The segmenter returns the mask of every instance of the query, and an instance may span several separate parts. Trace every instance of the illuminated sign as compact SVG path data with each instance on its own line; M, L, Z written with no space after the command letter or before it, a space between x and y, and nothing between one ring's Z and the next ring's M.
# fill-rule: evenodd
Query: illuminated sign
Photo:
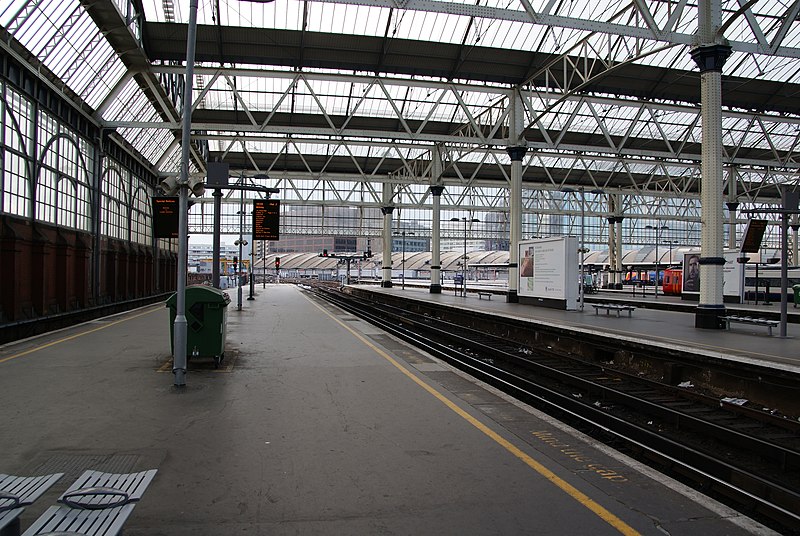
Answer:
M153 225L155 238L179 238L179 198L175 196L173 197L153 197L152 200Z
M280 200L254 200L253 215L253 240L279 240Z

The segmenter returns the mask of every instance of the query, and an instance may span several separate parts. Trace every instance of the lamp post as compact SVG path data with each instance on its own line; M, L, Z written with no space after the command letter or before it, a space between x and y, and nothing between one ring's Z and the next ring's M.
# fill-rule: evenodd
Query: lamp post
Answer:
M255 228L251 226L251 235L249 260L248 269L249 295L247 299L248 301L252 301L256 298L254 297L255 283L254 279L255 277L255 267L254 263L255 259Z
M649 229L654 230L655 238L655 273L654 296L657 300L658 295L659 277L659 256L658 252L659 244L659 232L663 230L667 230L670 228L664 224L664 226L652 225L646 225L644 229ZM670 263L671 261L671 245L670 247Z
M242 253L243 249L243 245L247 245L247 241L243 239L243 218L245 213L243 209L243 192L242 194L240 204L240 209L237 213L239 216L239 239L233 243L239 247L239 256L240 268L239 273L241 270L241 266L243 263L243 258ZM241 280L238 272L236 273L237 295L237 310L242 311L242 294L243 292L241 284Z
M402 238L401 248L402 252L401 261L401 289L404 290L405 276L405 246L406 244L405 239L406 235L413 236L415 233L403 230L403 231L395 233L395 236L401 236Z
M463 267L463 275L462 292L463 297L466 297L467 293L466 284L467 286L467 243L468 223L476 223L481 221L475 218L471 218L463 217L459 218L455 217L449 221L458 222L464 222L464 244Z
M672 264L672 249L673 245L677 245L679 242L676 240L667 240L666 243L668 244L669 248L669 262L668 260L670 267Z

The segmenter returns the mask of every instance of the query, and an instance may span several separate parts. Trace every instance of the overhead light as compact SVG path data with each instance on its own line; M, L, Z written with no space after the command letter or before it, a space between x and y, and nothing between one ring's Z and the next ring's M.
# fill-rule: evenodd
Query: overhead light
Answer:
M159 183L158 187L160 188L164 195L169 196L175 195L178 192L179 186L177 179L173 177L166 177Z
M190 190L196 197L200 197L204 194L205 190L205 186L202 177L190 177L187 184Z

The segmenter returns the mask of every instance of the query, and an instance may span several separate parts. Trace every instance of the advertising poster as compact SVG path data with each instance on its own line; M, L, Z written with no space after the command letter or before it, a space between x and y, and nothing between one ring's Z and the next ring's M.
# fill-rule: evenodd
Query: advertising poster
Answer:
M682 292L700 292L700 251L684 254L683 264L682 285Z
M737 262L738 252L734 250L726 250L724 253L725 263L723 267L723 295L726 296L739 298L741 285L741 270L744 268ZM695 292L700 293L700 251L697 251L684 254L683 267L683 278L682 291L690 293Z
M736 261L740 253L734 250L727 250L724 252L725 264L723 267L723 296L735 297L738 301L742 295L741 290L743 280L742 273L744 266Z
M523 241L519 242L519 275L518 296L532 299L525 302L532 303L540 302L544 305L572 310L577 309L578 287L578 246L576 237L558 237L554 238Z

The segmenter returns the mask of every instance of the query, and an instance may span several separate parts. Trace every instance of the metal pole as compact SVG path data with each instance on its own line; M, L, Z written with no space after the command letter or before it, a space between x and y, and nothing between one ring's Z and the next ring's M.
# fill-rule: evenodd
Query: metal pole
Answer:
M214 213L212 257L212 287L220 289L220 249L221 219L222 193L220 189L215 189L212 195L214 199Z
M402 275L401 273L402 280L401 289L404 290L405 286L405 238L406 232L402 230ZM348 271L349 273L349 268Z
M788 311L787 312L788 302L787 296L788 282L788 243L789 215L785 213L781 215L781 281L780 290L781 294L780 311L780 337L786 337L787 333ZM784 204L784 209L787 207Z
M463 269L464 275L463 279L462 294L466 299L467 293L467 288L466 290L467 282L467 231L467 217L463 218L465 227L464 240L464 250Z
M254 237L254 227L251 223L251 237L250 244L251 248L249 256L250 261L248 266L249 288L249 295L247 299L248 301L252 301L255 299L254 294L254 281L255 271L254 262L255 258L254 253L254 248L255 244Z
M756 263L756 271L755 292L755 305L758 305L759 301L759 266L760 262L758 260Z
M658 235L660 226L656 225L655 232L655 252L656 256L655 263L655 289L654 296L656 300L658 296L659 276L659 237Z
M239 273L243 264L243 259L242 255L243 251L242 247L243 245L243 213L244 215L243 206L243 190L240 196L239 227L239 238L238 242L239 250L239 269L236 274L237 294L237 310L242 311L242 298L243 292Z
M579 187L581 199L580 198L581 210L581 223L580 246L580 274L579 297L579 310L584 311L584 273L585 251L585 198L584 187Z
M184 91L182 125L182 148L181 169L179 181L179 227L178 262L176 309L176 317L174 322L173 363L174 385L178 387L185 386L185 380L187 364L187 320L185 314L185 298L187 270L188 238L188 187L189 153L191 133L192 84L194 66L198 0L190 0L190 10L187 43L186 74Z

